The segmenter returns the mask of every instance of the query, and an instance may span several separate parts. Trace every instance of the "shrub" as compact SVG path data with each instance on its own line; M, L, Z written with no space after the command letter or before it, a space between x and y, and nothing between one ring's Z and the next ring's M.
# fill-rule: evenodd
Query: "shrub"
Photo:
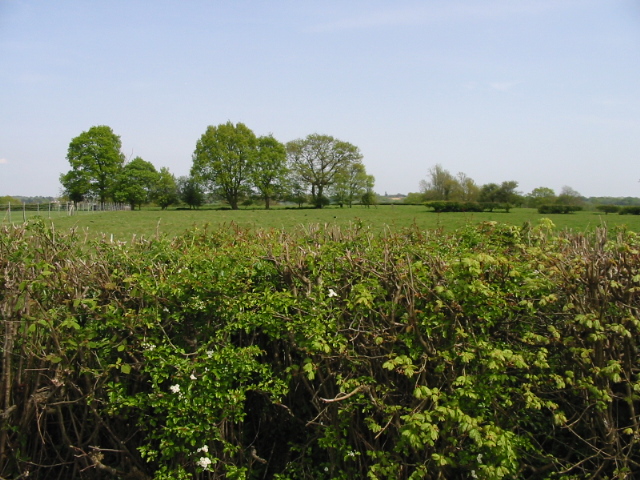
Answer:
M143 478L147 479L264 478L292 479L547 478L620 478L637 468L637 352L640 347L640 236L623 230L610 239L603 229L591 235L554 235L552 221L544 218L540 225L523 228L488 222L450 234L412 229L376 236L356 225L351 229L311 226L297 234L239 229L193 230L175 239L138 240L128 245L104 240L87 245L73 230L67 234L46 229L42 223L0 229L0 302L3 361L0 471L3 478Z
M611 213L615 213L619 212L620 208L619 206L613 205L598 205L597 204L596 209L605 213L606 214Z
M577 205L572 205L550 204L545 204L538 207L538 212L542 214L567 214L582 210L582 207Z
M625 206L620 208L619 213L619 214L623 215L627 214L634 215L640 215L640 206Z
M509 204L490 202L468 202L446 201L431 201L424 203L428 208L432 208L434 212L440 213L445 212L475 212L492 211L495 209L502 209L508 212L511 207Z

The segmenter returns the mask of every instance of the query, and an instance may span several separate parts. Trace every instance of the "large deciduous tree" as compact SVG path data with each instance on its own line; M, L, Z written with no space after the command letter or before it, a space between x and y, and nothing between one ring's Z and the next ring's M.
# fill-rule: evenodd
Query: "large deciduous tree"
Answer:
M325 190L336 182L336 177L342 169L351 163L360 161L362 156L358 148L350 143L339 140L327 135L312 134L303 139L293 140L287 144L287 154L290 167L296 179L309 187L313 204L319 209L326 203Z
M136 157L124 166L118 175L114 187L113 197L115 201L128 203L133 211L137 205L139 207L150 200L152 192L158 181L158 173L154 166L149 162L144 160L140 157Z
M116 178L123 166L125 159L124 155L121 151L121 139L107 126L95 126L71 140L68 149L67 158L72 168L67 174L63 174L60 179L63 186L72 200L77 201L87 196L97 197L102 205L112 194L112 189Z
M241 123L234 124L228 122L217 126L209 126L198 141L193 155L192 176L206 185L211 192L218 195L228 202L233 210L237 210L240 198L250 190L251 170L257 154L257 140L255 134L248 127Z
M265 208L269 210L271 200L283 193L285 183L288 171L286 163L286 150L285 146L271 135L260 137L257 144L257 153L253 162L250 174L252 184L265 203Z

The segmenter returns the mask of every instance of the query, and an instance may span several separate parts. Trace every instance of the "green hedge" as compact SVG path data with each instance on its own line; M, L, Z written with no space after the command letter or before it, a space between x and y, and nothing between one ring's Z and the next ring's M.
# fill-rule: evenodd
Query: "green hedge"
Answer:
M640 206L625 206L620 208L619 213L619 214L623 215L627 214L634 215L640 215Z
M546 218L539 226L519 228L490 222L449 235L412 229L374 237L356 224L352 230L312 227L298 234L270 231L195 229L176 239L163 238L126 244L103 241L88 243L76 231L64 235L37 224L0 230L0 302L3 360L0 423L0 478L308 479L629 478L638 471L640 307L640 238L635 234L554 235Z
M427 207L438 213L447 212L480 212L498 210L510 211L511 206L510 204L490 202L469 202L447 201L431 201L424 203Z
M582 207L577 205L571 205L549 204L545 204L538 207L538 212L542 214L567 214L582 210Z

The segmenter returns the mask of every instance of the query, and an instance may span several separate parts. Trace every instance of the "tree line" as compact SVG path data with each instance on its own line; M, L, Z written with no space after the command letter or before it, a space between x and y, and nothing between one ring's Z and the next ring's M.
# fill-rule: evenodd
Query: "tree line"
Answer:
M289 201L301 205L308 202L319 209L333 201L343 207L358 202L369 205L375 202L374 176L367 174L359 147L327 135L314 134L283 144L271 135L258 136L243 123L229 122L215 126L209 126L196 143L189 175L176 178L165 166L158 171L153 164L137 156L128 162L121 150L121 140L109 126L95 126L71 140L66 157L72 168L59 176L65 195L73 202L94 199L102 204L109 200L129 204L133 209L151 201L163 208L182 202L193 208L201 206L207 198L226 201L234 211L244 202L260 199L268 210L274 201Z
M527 194L518 191L518 182L513 180L504 181L500 183L488 183L480 186L471 178L463 172L454 175L441 165L437 164L429 170L426 178L420 181L420 193L411 193L404 199L405 203L419 203L439 201L450 202L497 204L512 206L526 206L532 208L539 208L544 205L581 206L588 200L570 186L564 186L559 194L549 187L537 187ZM600 200L605 200L609 197L604 197Z

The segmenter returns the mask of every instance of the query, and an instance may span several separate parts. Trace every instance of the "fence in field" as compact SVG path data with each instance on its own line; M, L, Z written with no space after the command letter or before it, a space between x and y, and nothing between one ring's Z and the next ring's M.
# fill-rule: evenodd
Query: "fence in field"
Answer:
M81 202L77 203L69 202L50 202L48 203L36 203L32 204L22 203L16 203L0 204L0 215L1 223L20 223L36 217L45 218L55 218L63 216L68 216L106 211L124 210L130 208L126 205L118 203L108 203L102 204L94 202Z

